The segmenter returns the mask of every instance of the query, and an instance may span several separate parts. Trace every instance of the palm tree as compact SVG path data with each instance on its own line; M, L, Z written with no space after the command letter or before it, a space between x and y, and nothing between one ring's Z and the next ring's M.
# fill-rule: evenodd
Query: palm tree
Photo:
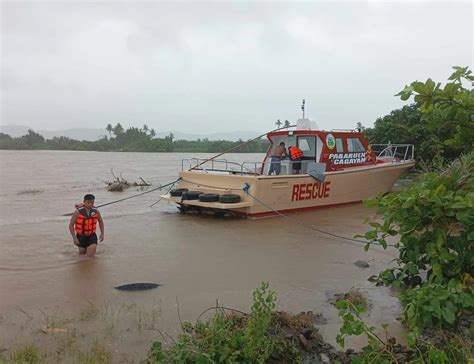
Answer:
M123 133L124 131L123 127L122 126L120 123L117 123L115 127L113 129L114 134L117 136Z
M154 129L153 128L150 130L150 134L151 138L154 138L156 135L156 133Z
M111 136L113 129L112 125L109 123L106 128L106 130L109 134L109 138L111 138Z
M356 129L360 132L364 130L365 128L362 124L361 122L357 122L356 127Z
M279 130L281 128L282 122L280 120L279 118L275 124Z
M146 134L149 130L148 126L145 124L143 126L143 130L145 133Z
M284 125L285 128L289 128L290 126L290 122L287 120L285 120Z

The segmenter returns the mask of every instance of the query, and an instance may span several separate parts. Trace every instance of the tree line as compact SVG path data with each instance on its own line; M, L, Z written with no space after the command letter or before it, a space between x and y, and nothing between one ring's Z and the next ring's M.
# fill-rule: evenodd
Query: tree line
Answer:
M411 144L415 145L415 159L429 163L435 159L453 160L461 155L474 149L474 94L472 89L465 88L464 84L472 84L472 75L468 67L454 67L455 71L449 78L447 84L436 83L430 79L425 82L416 81L405 87L397 96L406 101L413 95L413 104L392 111L387 115L377 119L372 128L364 128L361 122L355 126L363 132L371 144L384 144L388 143ZM195 141L185 140L176 140L172 133L163 138L156 138L156 131L145 124L142 128L132 127L125 130L119 122L114 126L108 124L105 129L109 135L95 141L80 141L64 137L45 138L31 129L26 135L14 139L6 134L0 133L0 149L29 150L47 149L52 150L104 151L149 152L192 152L215 153L224 151L242 144L243 140L235 141L199 139ZM264 138L250 142L235 150L235 152L267 152L269 141ZM282 122L278 120L275 124L279 127L290 125L289 121Z
M13 138L7 134L0 133L0 149L13 150L60 150L93 151L150 152L191 152L216 153L243 145L235 149L235 152L246 153L263 153L267 151L269 144L268 140L264 139L250 141L244 144L243 140L236 141L199 139L195 141L187 140L177 140L172 133L163 138L156 138L156 132L152 127L151 129L145 124L142 128L132 127L125 130L119 122L114 127L109 123L105 129L109 134L109 137L105 136L96 141L80 141L65 137L55 137L51 139L46 139L41 135L30 129L27 134L17 138Z

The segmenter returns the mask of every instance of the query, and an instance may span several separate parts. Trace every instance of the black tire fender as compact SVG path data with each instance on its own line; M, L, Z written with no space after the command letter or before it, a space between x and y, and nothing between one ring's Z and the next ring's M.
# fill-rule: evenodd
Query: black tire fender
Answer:
M219 196L218 194L204 193L200 195L199 196L199 200L202 202L218 202L219 200Z
M240 195L234 194L228 194L224 195L221 195L219 198L219 202L222 203L237 203L241 201L241 199Z
M177 197L181 197L183 193L188 191L188 189L186 188L180 188L176 189L172 189L170 192L170 196Z
M200 191L187 191L182 193L182 199L185 200L198 200L200 195L203 193Z

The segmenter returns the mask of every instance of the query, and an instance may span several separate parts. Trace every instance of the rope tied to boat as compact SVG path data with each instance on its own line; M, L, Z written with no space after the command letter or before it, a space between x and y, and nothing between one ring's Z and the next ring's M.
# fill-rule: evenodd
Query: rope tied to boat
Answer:
M275 209L271 206L250 193L249 191L250 187L250 183L244 183L242 189L247 195L267 208L279 216L312 230L317 232L323 234L336 238L340 239L364 244L369 244L367 243L383 246L385 245L377 241L365 241L344 236L332 233L319 229L296 218L286 215ZM211 188L218 189L237 190L232 188L225 188L214 186L209 185L205 185L188 180L182 179L182 181L199 186ZM386 246L395 247L395 244L387 244Z
M218 157L224 154L226 154L239 148L245 145L261 138L268 135L268 134L273 132L291 128L297 126L295 125L287 125L289 126L285 126L277 128L265 133L258 136L228 149L222 152L204 160L205 161L199 162L195 165L197 166L193 166L188 170L190 171L196 169L202 165L217 158Z
M377 241L365 241L343 236L325 231L317 228L312 225L308 224L301 220L288 215L282 213L260 199L253 195L249 192L250 186L248 183L245 183L242 189L247 195L281 217L298 224L302 226L317 232L323 234L336 238L345 240L359 243L368 244L368 243L383 246L385 245ZM386 246L395 247L395 244L388 244Z
M160 186L144 192L137 194L124 198L114 201L97 206L97 208L99 208L113 204L127 200L144 195L164 188L170 186L174 186L177 182L181 180L181 176L175 180L167 184L163 185ZM68 214L64 214L61 216L70 216L74 213L69 213Z

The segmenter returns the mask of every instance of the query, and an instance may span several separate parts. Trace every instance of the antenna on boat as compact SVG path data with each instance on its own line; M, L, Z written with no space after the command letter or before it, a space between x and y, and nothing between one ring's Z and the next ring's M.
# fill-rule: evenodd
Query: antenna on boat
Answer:
M305 117L305 99L303 99L301 107L303 114L303 120Z

